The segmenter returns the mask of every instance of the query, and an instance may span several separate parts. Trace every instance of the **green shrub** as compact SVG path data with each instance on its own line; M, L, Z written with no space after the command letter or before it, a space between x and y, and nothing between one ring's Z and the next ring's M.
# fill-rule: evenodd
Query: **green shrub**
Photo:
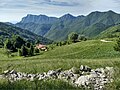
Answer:
M21 48L21 54L22 56L26 56L29 55L29 49L25 46L23 45Z
M29 51L29 55L32 56L34 55L34 47L35 46L31 45Z
M22 52L21 49L18 49L18 56L22 56Z
M76 42L78 38L78 34L74 32L70 33L68 36L68 40L73 41L71 42Z
M87 36L86 38L85 35L79 35L78 38L78 40L85 41L87 40Z
M35 53L40 53L40 50L36 48L35 49Z
M120 37L117 41L117 42L114 47L115 52L116 51L119 51L120 53Z

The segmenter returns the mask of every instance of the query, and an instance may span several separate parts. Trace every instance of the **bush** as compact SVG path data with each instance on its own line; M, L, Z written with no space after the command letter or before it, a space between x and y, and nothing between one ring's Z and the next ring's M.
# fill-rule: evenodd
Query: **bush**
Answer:
M22 56L26 56L29 55L29 51L27 47L23 45L21 48L21 54Z
M67 45L72 44L72 41L68 40L67 43Z
M22 52L21 49L18 49L18 56L22 56Z
M13 42L12 44L11 40L7 39L6 40L4 43L4 48L7 49L12 50L10 51L15 51L13 48Z
M31 47L31 43L27 42L26 45L29 49Z
M74 32L70 33L68 36L68 40L73 41L71 42L76 42L78 39L78 34Z
M53 50L55 47L55 45L54 44L50 44L48 47L49 50Z
M35 49L35 53L40 53L40 50L36 48Z
M88 40L86 39L88 38L83 35L79 35L78 38L78 40L84 41Z
M62 45L66 45L67 43L67 41L62 41L61 43Z
M34 46L32 45L30 46L29 55L32 56L34 55Z
M119 51L120 53L120 37L117 41L117 42L114 47L115 52L116 51Z
M7 56L8 58L11 54L11 51L7 49L5 49L5 53Z

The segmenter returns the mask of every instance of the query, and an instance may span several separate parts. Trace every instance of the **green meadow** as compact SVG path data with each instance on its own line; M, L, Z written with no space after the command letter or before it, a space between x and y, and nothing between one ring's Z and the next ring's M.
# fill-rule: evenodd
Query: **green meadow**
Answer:
M73 67L80 67L80 65L87 65L93 68L107 67L106 66L114 67L115 72L114 75L114 81L106 86L105 90L120 90L120 53L115 51L114 50L115 41L109 42L102 42L99 40L87 40L89 41L84 41L68 45L62 46L58 46L53 48L53 49L46 52L41 52L40 55L35 56L31 57L19 57L15 55L18 53L13 53L15 54L11 57L7 57L7 56L2 48L0 50L0 72L1 74L4 70L13 69L17 71L29 73L39 73L46 72L49 70L54 70L60 68L61 68L64 70L69 69ZM32 82L28 81L19 81L12 83L9 82L9 81L1 79L0 82L0 90L43 90L86 90L85 88L75 87L71 85L68 83L58 80L39 81L36 81L38 80Z

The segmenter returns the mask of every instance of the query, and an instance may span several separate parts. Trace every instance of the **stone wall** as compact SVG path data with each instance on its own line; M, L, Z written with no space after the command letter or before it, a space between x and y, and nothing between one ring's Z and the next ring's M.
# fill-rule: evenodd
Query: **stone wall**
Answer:
M94 90L103 90L106 84L111 83L113 80L113 75L114 71L113 67L107 67L103 68L91 69L90 67L81 65L80 68L72 67L71 69L63 71L61 68L56 70L50 70L47 72L40 73L34 74L30 74L26 73L18 72L14 70L8 70L4 71L4 72L1 76L0 74L0 78L5 78L12 82L14 82L20 80L24 80L33 81L37 79L38 80L56 79L58 79L62 80L66 82L68 82L77 87L79 87L83 86L87 88L94 88Z

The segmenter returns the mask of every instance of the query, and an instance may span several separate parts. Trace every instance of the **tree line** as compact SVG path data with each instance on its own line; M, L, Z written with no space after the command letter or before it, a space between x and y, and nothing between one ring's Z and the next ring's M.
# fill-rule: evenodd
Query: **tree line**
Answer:
M8 54L11 52L11 53L16 52L18 52L18 55L21 56L31 56L35 55L36 51L38 52L38 49L37 51L33 43L31 43L25 40L19 36L15 35L13 35L12 38L7 38L4 43L4 47Z

